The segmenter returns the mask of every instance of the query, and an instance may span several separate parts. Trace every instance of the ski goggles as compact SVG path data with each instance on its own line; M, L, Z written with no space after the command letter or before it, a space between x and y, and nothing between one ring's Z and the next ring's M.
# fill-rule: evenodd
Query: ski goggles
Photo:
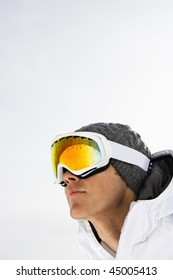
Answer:
M115 142L108 140L102 135L97 133L91 132L75 132L57 136L53 142L51 149L52 164L55 177L56 177L56 182L63 185L64 184L63 177L64 170L67 170L81 178L86 178L107 168L110 162L111 158L135 165L141 168L147 172L149 168L150 159L143 154L133 149Z

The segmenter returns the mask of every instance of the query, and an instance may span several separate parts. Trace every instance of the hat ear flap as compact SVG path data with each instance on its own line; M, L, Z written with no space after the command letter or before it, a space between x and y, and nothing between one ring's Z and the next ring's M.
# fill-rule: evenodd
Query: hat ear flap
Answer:
M160 156L155 157L152 161L152 167L150 175L148 176L143 185L143 187L140 192L138 197L142 200L149 199L153 199L157 197L166 189L170 182L172 178L173 174L173 156L169 154L165 155L163 155L160 151Z

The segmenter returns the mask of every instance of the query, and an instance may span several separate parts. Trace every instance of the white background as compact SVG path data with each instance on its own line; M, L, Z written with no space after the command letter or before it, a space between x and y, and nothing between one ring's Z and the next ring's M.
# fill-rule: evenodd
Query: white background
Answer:
M50 152L51 141L57 134L72 131L89 123L102 121L128 124L139 133L150 148L152 152L165 149L172 149L172 108L171 99L173 88L173 1L168 0L29 0L0 0L0 181L0 259L81 259L85 258L79 247L77 237L77 221L70 219L68 206L64 196L63 188L54 185L53 173L51 169Z

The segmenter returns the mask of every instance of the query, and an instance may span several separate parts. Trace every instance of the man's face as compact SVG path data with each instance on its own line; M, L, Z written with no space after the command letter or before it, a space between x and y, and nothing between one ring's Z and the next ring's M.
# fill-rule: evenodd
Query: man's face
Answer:
M64 180L67 184L65 192L68 202L70 208L70 212L71 216L75 219L85 219L90 220L102 218L105 213L110 213L110 211L116 211L120 206L123 200L125 191L127 187L126 183L117 172L111 164L107 169L90 177L85 179L81 179L76 176L68 171L64 172Z

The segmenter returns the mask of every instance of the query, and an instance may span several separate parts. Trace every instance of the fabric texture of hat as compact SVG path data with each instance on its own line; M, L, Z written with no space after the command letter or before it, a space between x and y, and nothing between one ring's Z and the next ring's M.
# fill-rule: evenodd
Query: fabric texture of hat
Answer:
M116 142L134 149L142 153L148 157L150 158L151 156L150 150L148 148L142 140L140 135L131 129L130 126L122 124L116 123L105 123L101 122L99 123L95 123L84 126L77 130L75 131L83 131L94 132L99 133L103 135L109 140ZM120 175L127 183L132 190L137 194L139 194L139 193L142 188L143 183L146 178L148 175L148 173L144 171L144 170L137 166L133 165L114 159L111 158L110 162Z

